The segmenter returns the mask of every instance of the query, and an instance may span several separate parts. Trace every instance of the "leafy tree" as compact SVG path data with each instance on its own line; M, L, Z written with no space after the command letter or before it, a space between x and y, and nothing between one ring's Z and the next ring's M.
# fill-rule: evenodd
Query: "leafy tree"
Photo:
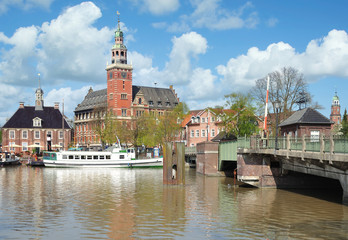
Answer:
M340 131L344 136L348 136L348 124L347 109L345 109L342 120L341 124L341 128Z
M226 133L235 135L236 136L249 136L257 132L258 128L257 119L255 113L255 108L253 105L253 98L250 93L246 94L240 93L233 93L225 96L226 102L225 106L227 110L219 109L212 109L216 114L221 116L222 121L225 128Z

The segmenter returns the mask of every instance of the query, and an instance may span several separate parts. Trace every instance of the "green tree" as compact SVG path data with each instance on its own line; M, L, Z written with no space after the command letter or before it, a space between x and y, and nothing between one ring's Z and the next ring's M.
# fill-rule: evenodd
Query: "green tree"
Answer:
M345 109L342 120L341 125L340 131L344 136L348 136L348 124L347 109Z
M226 108L224 111L222 108L218 109L212 109L218 115L220 115L222 121L225 128L226 133L235 135L236 136L249 136L257 132L258 128L257 119L255 113L255 108L253 105L253 96L249 93L245 94L241 93L233 93L225 96L226 102L225 106Z

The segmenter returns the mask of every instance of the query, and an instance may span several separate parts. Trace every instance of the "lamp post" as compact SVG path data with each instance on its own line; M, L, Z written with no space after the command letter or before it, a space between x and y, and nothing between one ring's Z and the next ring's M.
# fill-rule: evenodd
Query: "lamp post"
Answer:
M277 99L274 104L276 113L276 126L275 141L275 150L279 149L278 148L278 115L280 108L280 101Z

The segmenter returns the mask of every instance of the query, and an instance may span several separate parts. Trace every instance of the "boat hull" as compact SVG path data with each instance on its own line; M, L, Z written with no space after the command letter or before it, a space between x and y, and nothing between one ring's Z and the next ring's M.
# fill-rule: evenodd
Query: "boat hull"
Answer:
M44 163L45 167L83 167L106 168L123 168L146 167L163 167L163 158L154 158L152 159L145 159L129 160L125 161L119 160L114 160L102 161L100 160L96 161L90 160L82 161L60 160L44 160Z

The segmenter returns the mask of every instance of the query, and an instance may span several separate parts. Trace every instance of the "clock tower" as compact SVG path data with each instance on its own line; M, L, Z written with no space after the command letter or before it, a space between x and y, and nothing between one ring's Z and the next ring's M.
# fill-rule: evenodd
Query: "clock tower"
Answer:
M43 95L44 93L40 86L40 74L38 74L39 78L39 87L36 89L35 94L35 110L41 110L42 112L44 103L43 99Z
M120 28L119 14L117 11L118 19L118 23L117 28L115 32L115 43L111 50L111 64L107 65L106 69L107 73L107 105L109 110L113 110L113 114L115 114L118 118L122 118L126 119L131 116L132 92L132 65L127 64L127 49L124 44L123 33Z
M336 91L334 98L333 96L331 108L330 120L334 122L334 124L340 124L341 122L340 106L339 97L338 98L337 93Z

